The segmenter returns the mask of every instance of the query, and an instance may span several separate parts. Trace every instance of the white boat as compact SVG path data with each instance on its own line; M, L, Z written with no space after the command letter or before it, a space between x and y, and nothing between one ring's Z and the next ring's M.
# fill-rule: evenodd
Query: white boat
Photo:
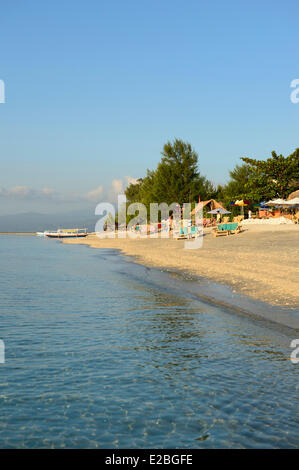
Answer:
M55 232L56 231L45 231L43 235L49 238L80 238L85 237L88 235L87 230L86 228L82 229L77 228L75 229L59 229Z
M43 232L36 232L36 235L40 237L44 237L47 235L45 234L56 233L56 231L51 231L47 230Z

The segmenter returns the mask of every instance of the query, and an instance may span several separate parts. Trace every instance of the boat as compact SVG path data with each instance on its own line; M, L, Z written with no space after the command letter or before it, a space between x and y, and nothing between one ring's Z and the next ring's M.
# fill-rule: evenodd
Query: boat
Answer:
M80 238L85 237L88 235L87 230L86 228L80 229L81 228L78 228L74 229L59 229L55 232L56 231L45 231L43 235L49 238Z
M47 235L45 234L56 233L56 231L51 231L47 230L43 232L36 232L36 236L43 237L44 237Z

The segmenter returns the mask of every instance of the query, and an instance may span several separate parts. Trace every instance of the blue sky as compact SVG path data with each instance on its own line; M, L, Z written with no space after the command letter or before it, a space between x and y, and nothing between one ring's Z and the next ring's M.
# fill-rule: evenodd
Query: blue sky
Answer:
M110 197L131 177L142 177L147 169L156 167L164 143L176 137L188 140L199 154L200 171L216 183L223 183L241 156L267 158L273 149L286 155L299 146L299 106L290 102L290 82L299 77L298 21L299 7L298 1L193 1L161 0L57 1L45 2L20 0L1 4L0 27L0 79L4 80L6 88L6 104L0 104L0 214L30 210L47 211L76 209L94 205L96 200Z

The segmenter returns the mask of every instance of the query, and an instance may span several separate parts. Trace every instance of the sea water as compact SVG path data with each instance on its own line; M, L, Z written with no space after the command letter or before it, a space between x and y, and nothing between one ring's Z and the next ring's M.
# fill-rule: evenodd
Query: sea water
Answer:
M298 413L299 365L290 361L290 343L294 336L245 317L187 294L180 279L174 281L169 275L129 262L115 251L63 244L58 241L22 236L0 236L0 338L5 346L5 363L0 365L0 448L7 448L211 448L215 447L278 448L299 447L299 417Z

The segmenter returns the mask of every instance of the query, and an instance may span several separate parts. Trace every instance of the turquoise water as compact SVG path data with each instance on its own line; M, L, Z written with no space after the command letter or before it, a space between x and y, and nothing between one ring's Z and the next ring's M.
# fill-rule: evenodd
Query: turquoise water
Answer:
M293 337L236 315L216 306L208 305L191 296L184 295L180 283L161 273L128 262L112 250L96 250L81 246L64 245L57 241L18 236L1 236L0 309L0 338L5 342L6 362L0 365L0 447L135 448L274 447L299 447L298 393L299 389L299 365L291 364L289 343Z

